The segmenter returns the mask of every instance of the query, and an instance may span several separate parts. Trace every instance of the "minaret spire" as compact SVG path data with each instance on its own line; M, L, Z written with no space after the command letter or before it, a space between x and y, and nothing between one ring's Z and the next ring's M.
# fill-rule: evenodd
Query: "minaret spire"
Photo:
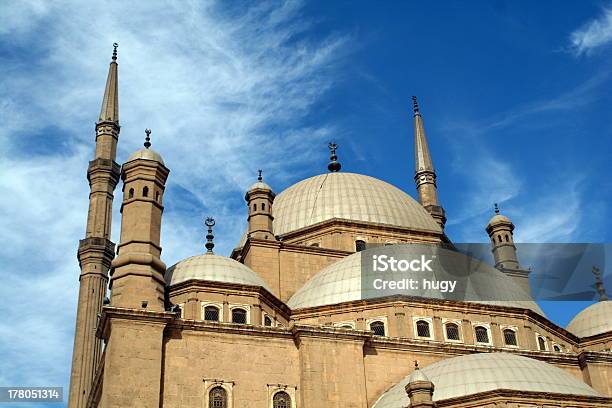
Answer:
M118 43L113 43L113 51L112 60L110 64L101 110L98 122L103 122L105 121L119 123L119 109L118 88L117 55L117 51Z
M422 117L416 96L413 95L414 129L415 167L415 174L414 178L420 201L423 206L441 226L443 229L446 221L444 209L440 206L438 202L436 180L436 175L428 145Z
M215 224L215 221L213 217L207 217L204 223L208 230L207 231L206 239L207 241L205 246L207 250L207 253L212 254L213 254L214 242L213 228Z
M605 291L605 289L601 275L601 271L600 270L597 266L593 266L592 271L595 277L595 287L599 295L599 301L606 301L609 299Z
M100 116L95 128L96 136L95 159L89 162L87 177L90 185L89 206L85 238L79 241L78 258L81 271L79 279L79 294L68 407L73 408L85 407L91 388L94 373L100 358L101 345L100 340L95 337L95 331L106 294L110 266L115 254L115 244L110 241L112 221L111 217L114 191L120 177L120 167L115 161L119 130L118 98L117 45L115 42L107 79Z

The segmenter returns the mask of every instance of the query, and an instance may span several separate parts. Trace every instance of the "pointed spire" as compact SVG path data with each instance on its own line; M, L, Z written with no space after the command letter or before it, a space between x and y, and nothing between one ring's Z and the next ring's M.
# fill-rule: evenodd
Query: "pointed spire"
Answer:
M208 228L208 232L206 236L207 242L205 246L207 249L207 253L212 254L213 254L214 243L213 241L214 237L212 228L215 224L215 220L211 217L207 217L204 223Z
M146 136L145 138L144 147L148 149L151 147L150 137L151 131L152 130L148 128L144 130L146 131L145 132Z
M336 151L339 146L335 143L331 141L328 145L328 147L330 151L330 162L328 166L329 171L333 172L337 172L341 169L341 165L337 160L338 158L336 154Z
M119 111L118 86L117 51L118 43L113 43L113 51L112 60L110 64L101 110L98 123L103 122L112 122L119 123Z
M592 271L595 277L595 287L599 294L599 301L606 301L609 299L605 291L605 289L601 275L601 272L599 268L595 266L593 266Z
M433 165L430 153L424 128L423 121L419 108L416 96L412 96L413 102L415 138L415 168L416 172L423 171L434 171Z

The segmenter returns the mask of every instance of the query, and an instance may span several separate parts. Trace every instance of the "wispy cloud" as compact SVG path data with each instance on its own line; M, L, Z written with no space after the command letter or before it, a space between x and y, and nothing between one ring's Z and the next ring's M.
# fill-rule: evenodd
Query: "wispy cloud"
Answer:
M144 127L153 128L153 148L162 153L171 173L167 192L162 239L165 261L169 264L202 250L201 216L211 214L217 218L217 251L226 254L239 238L245 225L243 194L261 166L270 185L283 184L312 161L335 126L308 117L334 81L348 47L348 39L340 35L311 35L312 23L303 18L300 1L272 1L249 6L220 2L128 2L96 3L33 1L0 5L0 47L2 51L0 86L0 155L5 171L0 174L0 233L4 282L1 290L0 350L10 363L0 366L0 384L67 385L79 270L75 257L78 240L84 235L88 189L85 172L94 150L93 124L99 111L112 42L119 42L121 132L118 157L120 162L142 144ZM119 216L115 211L113 239L118 240ZM16 332L29 340L17 341Z
M598 17L588 22L571 33L569 39L569 47L571 52L576 56L587 55L604 46L609 45L612 41L612 8L606 6Z

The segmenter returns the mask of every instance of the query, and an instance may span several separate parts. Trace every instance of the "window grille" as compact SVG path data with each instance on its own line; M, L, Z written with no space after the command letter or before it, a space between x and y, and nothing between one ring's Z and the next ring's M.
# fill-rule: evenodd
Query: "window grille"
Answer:
M419 320L416 324L417 330L417 336L422 337L430 337L430 332L429 323L423 320Z
M204 319L207 321L219 321L219 308L215 306L206 306L204 310Z
M358 252L362 251L366 249L366 242L362 240L358 240L354 242L356 243L355 244L356 252Z
M447 324L446 325L446 331L447 339L450 340L460 340L459 328L457 324L453 323L449 323Z
M546 345L545 341L543 337L538 337L538 342L539 350L544 351L546 350Z
M214 387L209 394L209 408L227 408L227 393L224 388L220 387Z
M505 329L503 332L505 343L507 345L516 346L517 344L516 332L513 330L509 329Z
M379 321L375 321L377 322L372 322L370 325L370 329L373 333L374 335L381 336L385 336L385 330L384 323Z
M285 392L284 391L280 391L275 394L273 398L273 408L291 408L291 399L289 395Z
M489 339L488 332L487 328L486 328L482 326L476 326L475 329L476 341L479 343L489 343Z
M246 324L247 322L247 314L246 310L240 308L236 308L232 310L232 322L235 323L242 324Z

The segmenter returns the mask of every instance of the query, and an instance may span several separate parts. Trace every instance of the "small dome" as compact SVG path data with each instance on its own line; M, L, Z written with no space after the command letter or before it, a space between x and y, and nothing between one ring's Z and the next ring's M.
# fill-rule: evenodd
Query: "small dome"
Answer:
M393 272L385 272L391 281L395 278L421 280L425 278L436 280L446 280L450 275L466 277L462 280L464 289L457 288L457 295L434 290L413 291L413 296L429 299L462 300L476 303L530 309L544 317L544 313L531 297L509 277L491 265L457 252L418 244L384 246L384 253L397 259L407 259L419 253L433 253L441 265L430 272L417 271ZM380 272L374 272L372 268L362 267L362 259L371 259L368 254L381 249L372 249L350 255L326 267L312 277L286 302L290 308L295 309L336 304L350 301L371 299L398 294L406 296L407 290L389 290L382 291L363 287L364 282L372 282L380 276ZM470 272L469 276L464 274L468 269Z
M601 396L598 392L566 371L545 362L509 353L483 353L479 354L466 355L445 359L420 369L434 385L433 401L437 401L480 393L500 389L588 396ZM410 377L406 378L385 392L374 405L373 408L393 408L409 406L410 401L404 389Z
M209 253L205 254L191 257L179 262L168 269L165 275L165 282L170 286L193 279L200 280L212 281L260 286L269 289L262 278L255 272L243 264L230 258L216 255Z
M160 154L151 149L143 148L135 152L128 158L127 162L138 159L142 159L156 161L162 164L165 164Z
M505 216L500 214L497 214L491 218L488 224L488 226L505 223L511 224L512 223L510 219L509 218Z
M262 181L258 181L252 185L248 190L249 191L257 189L262 189L272 191L272 189L269 185Z
M302 181L286 189L275 198L273 209L273 227L275 235L281 235L334 218L383 224L441 233L440 227L426 210L408 194L386 182L364 175L340 172L333 172L315 176Z
M612 331L612 301L608 300L609 301L601 301L591 305L577 314L567 326L567 330L580 337L586 337Z
M429 382L430 380L427 376L423 371L419 369L415 369L411 374L408 379L408 383L423 382Z

